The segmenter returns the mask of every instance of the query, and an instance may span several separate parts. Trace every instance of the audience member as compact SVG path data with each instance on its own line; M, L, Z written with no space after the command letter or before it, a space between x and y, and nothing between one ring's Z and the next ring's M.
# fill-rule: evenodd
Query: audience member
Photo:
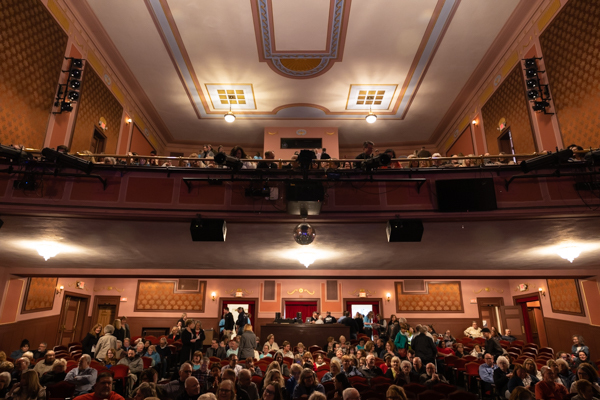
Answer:
M93 392L81 395L75 398L75 400L125 400L122 396L112 391L112 387L113 381L112 375L108 372L104 372L99 375L93 387Z
M494 358L492 354L485 354L484 359L485 362L479 366L479 375L481 379L481 384L482 392L484 393L492 389L492 385L494 384L494 378L495 374L494 371L499 367L494 364ZM484 330L488 328L484 328Z
M29 351L29 349L30 345L28 340L24 339L21 343L20 347L19 349L14 351L10 354L10 358L16 360L22 357L25 352Z
M534 391L535 384L539 382L539 381L536 377L529 374L527 372L523 367L517 366L514 371L513 374L508 383L508 391L512 394L513 390L518 387L524 387L531 391Z
M19 382L15 383L6 395L5 399L16 400L46 400L46 390L39 382L38 374L35 371L29 370L23 372Z
M11 376L9 372L4 371L0 373L0 399L4 399L9 391L10 390Z
M108 349L117 349L117 337L113 336L114 328L111 324L104 326L104 335L98 339L94 353L96 360L103 361L106 356Z
M590 351L589 353L589 347L585 345L583 336L578 335L573 335L572 339L573 343L572 347L571 348L571 353L574 357L578 357L580 351L584 351L589 358Z
M505 394L508 389L508 383L513 374L510 369L510 364L508 359L504 356L500 356L497 360L497 367L493 371L493 383L495 384L497 393L501 395Z
M179 369L179 375L178 379L173 380L165 384L159 386L163 391L166 397L171 400L177 400L180 395L184 392L185 388L185 382L187 378L191 376L192 372L192 365L186 362L181 365Z
M424 333L428 330L424 327L422 325L419 329L420 334L412 338L411 345L412 348L415 352L415 356L420 358L424 364L430 363L435 363L437 355L437 349L432 339Z
M499 342L493 339L490 329L486 328L482 328L481 332L486 340L485 341L485 353L493 355L494 360L498 358L499 356L503 354L503 350Z
M74 394L77 395L88 393L92 388L96 382L97 378L97 371L90 367L91 359L90 355L84 354L79 360L78 366L67 373L65 380L75 385L75 390Z
M387 390L386 395L386 399L389 400L408 400L408 399L405 392L403 388L397 385L391 385Z
M222 367L222 372L229 369L233 370L236 376L238 376L239 372L242 370L242 366L238 364L237 365L238 360L238 356L235 354L231 354L229 357L229 364L226 365Z
M54 363L55 359L55 353L53 350L49 350L46 354L44 358L44 361L37 362L33 369L33 370L37 372L39 377L40 377L47 372L51 371L53 368Z
M556 399L560 400L564 398L565 400L568 393L567 389L561 384L556 384L554 373L551 368L544 366L542 369L543 380L536 384L535 388L535 392L536 398L541 399Z
M33 352L33 359L36 360L43 358L44 358L47 351L47 343L43 342L38 346L38 349L34 351Z
M577 393L577 383L581 380L585 380L589 382L592 386L594 393L594 397L600 397L600 387L598 381L598 374L595 368L591 364L583 363L577 367L577 381L573 382L570 388L570 393Z
M141 357L133 349L129 349L128 354L127 352L127 357L122 358L118 363L120 365L125 365L129 367L129 371L133 374L140 374L143 370L143 361Z
M372 157L373 148L374 144L372 141L366 141L364 142L363 143L363 149L361 153L354 158L356 159L367 159ZM355 168L359 168L362 164L360 162L356 162L354 166Z
M468 327L464 332L464 335L471 338L477 338L482 337L481 328L478 327L476 321L473 321L472 326Z
M250 400L258 400L259 398L258 388L254 382L252 382L252 373L246 369L242 369L239 374L238 378L238 382L239 388L243 390L247 393Z
M292 399L297 399L303 396L309 396L315 391L325 394L325 391L323 385L319 384L316 379L316 374L311 369L305 368L302 372L300 376L300 380L294 390L292 397Z
M505 335L502 336L502 340L507 340L505 341L513 342L513 341L517 340L516 337L511 334L511 330L509 329L505 329Z
M48 387L65 380L67 374L66 371L67 361L64 359L56 359L53 364L52 370L45 373L41 376L40 380L40 384L46 387Z
M447 384L448 383L444 377L436 373L436 366L432 363L428 363L426 366L426 373L420 376L420 383L424 385L429 389L433 389L436 384L441 383Z

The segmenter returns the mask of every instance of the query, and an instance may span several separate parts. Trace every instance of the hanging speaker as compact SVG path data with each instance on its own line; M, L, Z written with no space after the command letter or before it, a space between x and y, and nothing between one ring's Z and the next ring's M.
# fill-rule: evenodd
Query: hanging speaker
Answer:
M387 234L388 242L420 242L424 231L423 225L421 220L413 219L393 219L388 221L387 230L386 228Z
M219 241L224 242L226 238L227 228L225 219L216 219L196 218L191 221L190 231L193 241Z

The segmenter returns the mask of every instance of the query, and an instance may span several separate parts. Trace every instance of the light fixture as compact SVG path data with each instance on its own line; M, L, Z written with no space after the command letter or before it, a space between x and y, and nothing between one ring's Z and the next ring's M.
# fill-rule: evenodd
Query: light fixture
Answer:
M64 288L64 287L62 284L61 286L55 289L56 296L57 295L58 295L63 292Z
M541 287L538 289L541 296L545 298L546 296L546 294L542 287Z
M82 171L89 175L91 172L94 166L92 162L64 153L58 151L50 148L43 148L41 154L49 161L54 162L58 165L60 165Z
M230 106L229 112L224 115L224 118L226 122L230 123L234 122L236 118L235 114L233 114L231 108L231 103Z
M529 89L533 89L537 88L539 84L537 79L530 79L526 81L527 88Z
M60 247L50 243L41 243L36 247L37 253L47 261L51 258L54 257L60 253Z
M527 93L529 100L534 100L540 97L539 91L537 90L529 90Z
M69 81L69 87L73 89L79 89L81 85L81 81L73 79Z
M581 253L581 249L576 246L570 245L566 246L563 246L557 249L556 252L560 257L571 262L572 263L573 262L575 258L579 257L580 253Z
M389 292L386 294L386 298L389 303L391 299L391 294Z
M553 166L558 166L562 162L566 162L573 157L573 151L570 149L565 149L556 152L543 155L527 160L523 160L520 164L521 170L525 173L535 170L545 168L549 168Z
M390 164L391 160L391 156L387 153L382 153L374 157L367 159L361 163L361 168L365 171L369 171L373 169L376 169L382 166L386 166Z
M369 109L369 113L365 118L366 122L371 124L376 122L378 116L373 113L371 108Z
M69 91L68 94L68 99L72 102L77 101L79 98L79 93L75 91Z
M294 228L293 233L294 240L301 245L308 245L312 243L316 237L316 231L311 225L304 221L299 224Z
M130 124L132 121L132 119L128 117L128 118L125 119L126 124Z
M213 292L211 293L212 301L216 301L216 292Z
M15 148L16 147L3 145L0 144L0 156L10 160L13 162L17 162L26 160L31 158L31 155L23 150Z
M308 251L304 251L298 254L298 261L302 264L307 268L316 261L316 257L314 253Z
M475 119L472 120L472 125L477 125L477 120Z

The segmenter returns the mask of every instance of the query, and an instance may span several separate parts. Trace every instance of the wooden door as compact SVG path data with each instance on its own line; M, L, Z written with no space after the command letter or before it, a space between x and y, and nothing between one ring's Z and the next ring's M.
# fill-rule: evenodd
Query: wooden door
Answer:
M526 341L526 337L525 330L524 321L522 313L522 309L520 305L514 306L501 306L500 309L501 318L503 325L505 329L510 329L513 336L520 340Z
M498 332L502 335L505 334L503 330L505 326L502 321L500 317L500 307L504 305L504 298L478 298L477 301L478 302L479 316L483 327L491 328L495 327Z
M112 324L118 315L120 302L120 296L95 296L91 322L92 326L98 323L105 327L108 324Z
M80 297L68 294L65 293L60 319L59 327L58 344L66 346L68 343L80 340L84 335L83 329L84 321L87 310L88 299L84 297Z

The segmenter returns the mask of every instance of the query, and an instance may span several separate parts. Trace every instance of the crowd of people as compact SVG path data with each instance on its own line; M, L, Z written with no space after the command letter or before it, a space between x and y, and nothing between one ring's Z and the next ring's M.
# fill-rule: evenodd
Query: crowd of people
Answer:
M371 312L364 316L358 313L353 317L347 312L337 318L328 312L323 315L315 312L307 323L322 324L342 323L350 328L350 337L328 338L327 343L291 343L285 339L279 344L272 333L261 340L255 334L248 315L243 308L238 309L237 320L226 306L223 310L221 334L205 349L205 335L200 322L183 315L168 335L160 337L138 337L133 340L126 317L122 317L107 325L96 324L81 342L66 348L58 346L51 350L43 342L33 352L27 339L8 356L0 350L0 399L42 399L67 383L76 399L146 399L183 400L200 398L204 400L293 400L298 399L327 400L335 399L354 400L367 399L408 400L415 386L424 390L443 390L447 394L465 387L462 397L474 392L483 398L504 399L567 399L571 392L577 400L600 399L600 387L596 364L590 362L590 351L581 336L573 336L571 351L557 351L521 342L506 329L503 336L493 328L481 327L475 322L463 332L465 336L457 340L449 330L437 333L431 324L410 326L405 319L392 315L386 319Z

